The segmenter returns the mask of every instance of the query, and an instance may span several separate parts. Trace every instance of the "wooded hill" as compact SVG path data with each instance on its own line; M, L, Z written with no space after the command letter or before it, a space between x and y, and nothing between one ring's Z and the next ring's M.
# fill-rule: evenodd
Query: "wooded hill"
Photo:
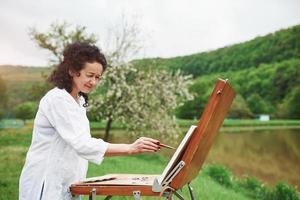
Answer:
M136 60L131 63L141 68L150 67L174 71L179 69L186 74L192 74L195 79L193 84L190 89L194 92L196 98L192 101L184 103L186 104L178 109L177 115L181 118L197 118L200 112L204 107L209 94L212 87L217 78L228 78L231 83L237 91L239 95L237 97L230 114L231 117L255 117L255 114L268 114L278 118L300 118L300 79L300 25L275 32L243 43L229 46L212 51L197 54L166 59L159 58Z
M250 41L221 48L213 51L167 59L157 58L137 60L131 61L135 66L140 69L152 68L173 71L180 70L185 74L192 74L194 78L190 90L195 94L195 99L187 102L182 106L177 109L176 115L180 118L198 118L206 103L209 95L217 78L229 79L229 81L237 91L238 95L233 105L229 116L237 118L252 118L259 114L269 114L273 117L280 118L300 118L300 25L292 27L266 35L258 37ZM7 99L8 97L7 109L12 109L20 103L28 101L38 102L41 97L44 93L44 87L45 75L49 74L50 68L21 67L15 66L0 66L0 76L6 85Z

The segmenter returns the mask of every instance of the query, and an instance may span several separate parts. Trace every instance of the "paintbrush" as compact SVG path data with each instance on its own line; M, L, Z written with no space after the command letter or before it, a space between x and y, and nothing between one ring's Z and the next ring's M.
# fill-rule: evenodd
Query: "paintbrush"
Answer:
M158 143L159 146L162 147L168 148L171 149L176 149L173 147L162 143Z

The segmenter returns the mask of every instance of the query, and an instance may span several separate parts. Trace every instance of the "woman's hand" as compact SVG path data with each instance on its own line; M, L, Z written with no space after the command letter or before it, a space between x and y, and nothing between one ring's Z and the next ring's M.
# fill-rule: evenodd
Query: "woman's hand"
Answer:
M141 137L131 144L116 144L108 143L108 146L106 152L105 151L105 156L120 156L134 154L149 152L156 152L160 149L159 144L161 143L157 140L150 138L145 137Z
M156 152L160 149L159 144L160 142L157 140L150 138L144 137L142 137L136 140L136 141L129 145L129 153L131 154L135 154L147 152Z

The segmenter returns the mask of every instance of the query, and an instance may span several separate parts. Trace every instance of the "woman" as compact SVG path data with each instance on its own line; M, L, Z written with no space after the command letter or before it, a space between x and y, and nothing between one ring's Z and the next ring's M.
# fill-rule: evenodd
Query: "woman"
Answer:
M90 134L89 122L86 116L86 109L88 102L87 94L94 88L99 81L107 65L106 59L96 46L91 45L84 43L75 43L68 46L64 52L64 59L57 67L49 77L49 81L55 85L56 87L48 92L41 100L39 106L34 122L32 141L20 179L19 186L19 200L59 200L72 199L69 190L69 186L73 183L81 180L86 177L88 166L88 161L98 164L100 164L104 156L126 155L147 152L155 152L160 149L158 145L159 141L151 138L141 138L130 144L113 144L105 142L100 139L92 138Z

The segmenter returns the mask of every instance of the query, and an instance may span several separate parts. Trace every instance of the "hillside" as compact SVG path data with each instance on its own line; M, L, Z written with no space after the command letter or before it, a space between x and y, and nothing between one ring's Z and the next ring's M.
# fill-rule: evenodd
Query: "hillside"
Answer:
M185 56L166 59L157 58L137 60L131 61L138 69L146 69L150 67L172 71L179 69L186 74L191 74L195 77L190 89L195 95L195 100L187 102L182 106L177 109L177 117L182 118L197 118L199 113L204 107L211 88L217 78L227 78L237 91L238 95L235 101L231 112L229 116L239 118L250 118L254 117L258 114L269 114L273 117L278 118L300 118L299 101L300 103L300 25L299 25L262 36L246 42L218 49L210 52L206 52ZM25 101L38 101L45 89L44 84L45 76L50 72L50 68L20 67L22 66L0 66L0 75L7 85L8 89L9 107Z
M0 77L5 84L6 88L6 98L4 95L4 99L6 99L6 106L5 110L8 116L11 116L12 110L20 103L28 101L39 101L41 96L39 91L43 90L43 86L45 82L45 78L49 73L51 69L44 67L28 67L22 66L4 65L0 65ZM0 107L0 117L1 115L1 105Z
M43 76L45 73L45 75L49 73L49 68L43 67L30 67L22 66L4 65L0 65L0 75L4 81L5 81L10 84L11 82L11 84L31 82L39 82L43 80Z
M177 109L177 117L184 118L197 118L198 113L204 108L210 89L217 78L228 78L239 94L235 101L229 117L246 118L251 118L258 114L265 113L277 118L300 118L300 114L298 102L300 101L300 25L277 31L264 36L258 37L246 42L221 48L213 51L166 59L158 58L131 61L135 66L142 69L149 67L174 71L179 69L186 74L192 74L195 79L193 85L189 88L195 95L195 99L186 103L181 107Z
M293 27L275 32L246 42L229 46L212 51L185 56L177 57L166 59L159 58L136 60L132 62L134 64L139 67L152 66L157 68L161 68L173 70L179 69L188 74L192 74L196 77L201 75L213 73L217 72L234 71L251 68L255 68L264 63L266 64L285 60L293 58L300 58L300 25L298 25Z
M255 117L252 115L257 114L266 113L270 114L274 117L283 117L282 110L287 109L280 107L283 102L286 101L291 93L300 86L300 59L291 59L280 62L276 62L268 64L262 64L256 69L249 68L237 71L219 72L201 76L195 79L189 90L194 93L195 99L189 102L186 102L182 107L178 109L178 115L182 118L197 118L199 112L203 109L210 94L212 86L218 78L229 79L230 84L234 87L237 92L238 96L233 107L238 106L239 108L238 113L231 113L231 117Z

